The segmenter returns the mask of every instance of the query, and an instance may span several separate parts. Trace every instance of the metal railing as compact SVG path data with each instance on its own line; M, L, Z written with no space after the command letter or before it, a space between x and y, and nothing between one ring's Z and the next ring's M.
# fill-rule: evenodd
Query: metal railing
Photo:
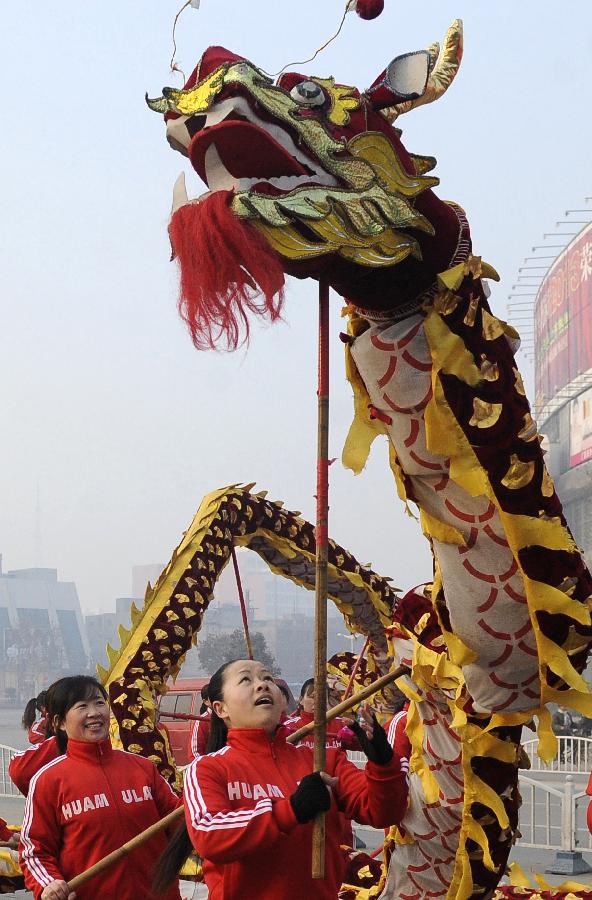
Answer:
M571 774L567 775L564 782L555 782L554 786L547 782L531 778L521 773L519 779L522 802L520 813L519 829L522 835L519 841L519 846L534 848L571 851L592 849L592 836L587 829L586 818L587 808L589 799L584 791L577 790Z
M364 769L367 761L366 755L361 751L347 751L346 755L348 759L356 765L359 769Z
M545 763L538 757L538 739L536 738L525 742L523 746L530 759L532 772L553 772L569 774L589 774L592 770L592 738L569 736L558 736L558 752L555 758L549 763Z
M8 774L8 766L12 757L16 755L19 751L6 745L0 744L0 797L20 797L22 796L11 780Z

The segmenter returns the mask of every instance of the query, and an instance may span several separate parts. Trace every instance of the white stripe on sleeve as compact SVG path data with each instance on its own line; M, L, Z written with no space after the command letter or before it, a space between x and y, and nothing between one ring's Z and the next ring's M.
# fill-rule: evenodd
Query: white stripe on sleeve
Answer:
M21 841L24 848L22 857L34 878L45 888L55 878L49 875L46 869L36 855L36 850L29 833L34 814L35 790L37 780L46 770L66 759L65 754L50 762L41 768L31 779L29 791L26 802L21 833Z

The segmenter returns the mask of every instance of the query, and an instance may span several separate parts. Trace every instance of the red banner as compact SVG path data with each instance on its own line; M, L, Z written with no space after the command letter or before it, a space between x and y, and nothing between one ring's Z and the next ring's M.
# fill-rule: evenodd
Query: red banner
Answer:
M563 388L581 374L592 368L592 225L588 225L557 259L542 283L535 301L534 319L536 348L535 357L535 388L537 409L543 407Z

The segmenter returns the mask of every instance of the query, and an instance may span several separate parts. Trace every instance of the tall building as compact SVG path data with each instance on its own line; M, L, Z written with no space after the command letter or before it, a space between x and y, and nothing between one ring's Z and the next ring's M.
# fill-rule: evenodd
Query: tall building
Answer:
M566 517L577 543L584 550L588 564L592 564L592 223L583 228L557 257L541 282L534 303L535 351L535 407L539 428L548 441L547 463L556 483L557 492L563 504Z
M90 651L75 583L59 581L56 568L31 568L0 573L0 691L17 699L31 696L60 674L86 672L90 664Z
M117 613L101 613L97 614L90 614L85 616L85 621L89 645L90 654L93 667L98 663L105 667L107 666L107 662L106 647L108 643L112 646L117 646L118 637L117 632L117 627L119 623Z

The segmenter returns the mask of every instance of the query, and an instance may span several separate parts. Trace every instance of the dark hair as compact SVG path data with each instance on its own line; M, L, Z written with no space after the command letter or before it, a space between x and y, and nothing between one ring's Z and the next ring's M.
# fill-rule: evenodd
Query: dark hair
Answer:
M282 682L276 681L276 685L280 690L289 705L291 700L289 688Z
M34 722L36 717L37 703L37 698L35 697L28 701L25 707L22 718L22 726L25 730L29 730Z
M37 712L44 712L46 700L46 691L41 691L36 697L32 698L27 702L22 718L22 725L25 730L29 730L35 721Z
M199 710L199 714L202 715L207 711L208 707L205 701L209 700L209 684L205 684L200 691L201 701L201 705Z
M210 728L206 751L208 753L214 752L220 749L226 745L228 728L225 723L215 712L212 705L212 712L210 722ZM230 660L223 664L214 674L211 678L208 687L209 698L211 705L215 701L221 701L223 698L223 690L224 674L227 668L238 660Z
M193 851L193 846L184 822L176 831L159 858L154 871L153 890L157 895L164 894L178 875L179 871ZM210 731L207 746L207 753L211 753L225 746L227 741L227 726L218 716L212 708ZM209 698L212 703L223 699L223 690L224 674L226 670L235 660L230 660L223 664L214 674L211 678L208 687Z
M152 891L155 895L162 896L168 891L174 880L178 877L179 871L194 850L184 821L176 830L158 859L154 870Z
M402 710L408 701L407 697L394 685L389 685L392 692L392 701L390 705L390 711L393 715L396 714Z
M93 676L80 675L63 677L49 687L46 698L48 721L55 732L60 753L64 753L67 747L67 733L60 727L55 728L54 722L55 718L61 723L69 710L76 703L82 700L89 699L98 692L104 699L108 699L107 692L101 683Z
M314 687L314 678L308 678L302 685L299 696L300 700L301 698L309 693L309 687Z

